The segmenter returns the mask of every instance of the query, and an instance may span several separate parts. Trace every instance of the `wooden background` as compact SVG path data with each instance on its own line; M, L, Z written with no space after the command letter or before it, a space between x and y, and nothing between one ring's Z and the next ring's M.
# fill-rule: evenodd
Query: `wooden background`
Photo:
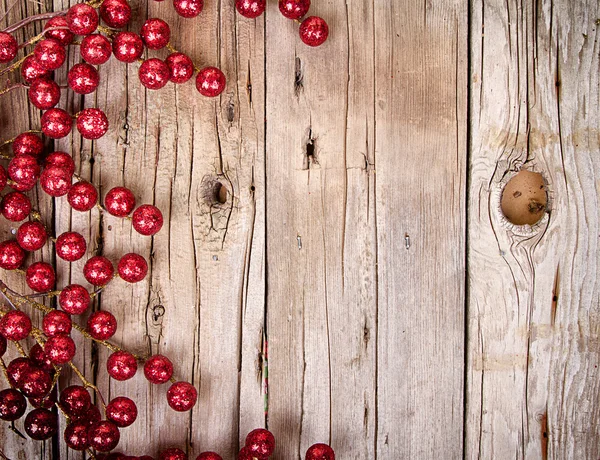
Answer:
M138 31L146 17L163 17L173 26L172 45L191 55L198 65L219 65L228 77L227 89L217 100L199 97L192 82L155 92L144 90L137 78L138 64L126 65L114 60L101 68L101 87L85 99L67 92L59 106L73 113L87 106L106 109L112 127L104 138L92 143L75 135L53 144L74 156L78 172L106 191L119 184L132 188L139 203L154 203L164 211L165 227L154 239L138 236L125 219L71 212L64 198L51 201L34 193L47 223L58 234L69 229L84 232L92 252L114 259L135 250L150 259L151 272L146 281L132 286L119 281L103 292L97 306L118 316L120 328L114 341L142 354L161 352L174 358L176 377L194 382L200 398L191 415L175 413L166 405L164 386L150 386L140 374L128 382L110 381L105 371L106 354L82 343L77 361L109 396L127 395L138 401L139 422L123 431L119 449L137 456L170 446L186 448L191 458L209 448L232 460L248 430L265 425L277 436L276 460L302 459L313 442L330 442L339 459L597 459L600 455L600 286L599 280L600 196L599 0L313 0L311 11L329 21L331 34L327 44L314 50L300 43L296 25L279 14L276 0L269 0L266 14L253 21L236 15L233 0L207 0L200 18L178 19L170 2L132 0L135 15L129 30ZM550 208L544 220L533 229L517 229L504 222L497 206L503 182L522 167L542 172L549 188ZM0 441L9 459L80 458L59 440L43 443L22 440L1 424ZM28 107L24 91L0 98L2 139L39 126L39 112ZM65 9L69 2L21 2L9 14L8 23L39 11ZM82 280L82 261L70 265L58 260L59 287ZM21 42L41 29L30 26L19 36ZM23 278L2 273L18 289ZM75 47L69 53L70 65L80 60ZM3 239L12 228L2 222Z

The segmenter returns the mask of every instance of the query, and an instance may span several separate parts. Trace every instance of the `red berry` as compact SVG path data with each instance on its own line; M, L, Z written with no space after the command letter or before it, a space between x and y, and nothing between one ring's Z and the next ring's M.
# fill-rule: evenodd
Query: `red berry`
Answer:
M75 344L71 337L64 334L49 337L44 346L44 350L51 362L58 365L64 364L70 361L75 356L76 348Z
M111 262L106 257L100 256L94 256L85 263L83 270L84 277L89 283L95 286L104 286L111 280L114 274L114 268Z
M76 232L65 232L58 237L55 243L55 247L57 256L64 260L71 262L81 259L85 254L87 247L86 241L82 235Z
M81 415L75 415L71 418L79 422L84 422L88 426L89 426L101 420L102 418L99 409L95 406L92 405L88 410Z
M98 14L94 8L84 3L78 3L69 9L66 16L66 21L71 32L78 35L88 35L95 31L98 26L99 20Z
M17 42L13 36L8 33L4 32L0 32L0 63L8 63L14 59L16 55L18 50L18 46Z
M49 312L44 316L42 326L44 332L46 336L51 337L60 334L70 334L72 327L72 323L71 316L65 312L60 310L53 310Z
M223 460L221 456L214 452L203 452L197 456L196 460Z
M144 363L144 373L147 380L155 384L160 384L164 383L170 379L173 373L173 366L170 360L166 357L162 355L153 355Z
M131 7L129 5L125 0L105 0L100 7L100 16L107 25L112 28L119 29L125 27L130 22L132 13Z
M114 187L105 195L104 204L107 210L112 216L123 217L129 215L135 206L135 197L130 189L123 187Z
M47 136L53 139L57 139L65 137L70 133L73 121L70 115L62 109L56 108L52 108L44 113L41 118L42 132Z
M329 32L328 26L324 19L316 16L312 16L305 19L300 25L299 32L301 40L306 44L313 47L319 46L327 40Z
M113 422L107 421L101 421L95 423L88 428L88 435L89 443L91 447L101 452L107 452L114 449L118 444L120 437L119 429Z
M145 204L137 208L133 214L132 219L133 228L139 233L148 236L156 234L162 227L163 223L163 218L162 214L158 208L152 205Z
M257 460L257 457L251 452L249 448L245 447L244 447L239 451L238 456L238 460ZM265 460L260 458L259 458L258 460Z
M6 421L13 421L22 417L27 409L27 402L24 396L17 390L11 388L0 391L0 419Z
M45 353L43 349L39 344L34 344L31 348L29 352L29 357L32 363L36 366L48 372L54 372L54 366Z
M46 157L45 162L45 167L56 166L61 168L65 170L71 177L74 173L75 168L75 164L71 156L64 152L57 151L50 154Z
M33 398L42 398L48 394L52 387L52 378L48 372L38 367L34 367L27 372L26 372L22 382L19 388L26 397Z
M39 41L34 50L34 56L36 61L44 68L48 70L55 70L62 66L66 58L66 52L64 47L56 40L49 38Z
M326 444L318 443L313 445L307 450L305 460L335 460L335 454L332 448Z
M137 370L137 362L135 358L131 353L124 351L117 351L109 356L107 363L107 371L110 376L116 380L121 381L127 380L133 377Z
M15 359L11 361L7 367L7 375L10 385L18 388L22 384L27 373L32 369L36 367L32 360L28 358L21 357Z
M117 328L117 320L109 311L95 311L89 318L87 324L88 333L94 338L98 340L106 340L113 336Z
M261 15L265 11L266 5L266 0L236 0L235 6L237 10L242 16L253 19Z
M86 181L80 181L71 186L67 195L67 199L72 208L82 212L91 210L96 205L98 198L98 194L96 188L90 183Z
M0 192L4 189L7 183L8 179L8 175L5 169L1 164L0 166Z
M40 397L29 397L28 400L32 407L37 408L41 408L50 409L54 407L57 401L57 390L55 385L48 394L44 396ZM52 372L54 372L54 368L52 366ZM50 372L49 375L53 375Z
M106 63L110 58L112 51L112 46L110 41L102 35L98 34L93 34L85 37L83 39L80 46L80 53L82 58L88 63L94 65L100 65Z
M198 16L202 11L204 5L202 0L173 0L173 5L176 12L181 16L185 18L192 18Z
M37 292L48 292L55 286L56 278L54 268L49 263L43 262L35 262L27 268L26 275L26 283L31 289Z
M61 93L60 88L56 82L44 77L35 80L30 84L28 92L28 97L31 103L40 110L46 110L55 106L59 102Z
M65 28L69 26L68 25L66 18L62 16L52 18L45 24L44 28L45 32L47 29L60 27L63 29L52 30L45 33L45 37L48 38L54 39L60 43L61 45L66 47L72 43L74 38L74 34L69 30Z
M21 66L21 74L26 84L32 83L35 79L40 78L48 78L52 75L52 71L45 68L37 61L33 55L31 55L26 57Z
M136 420L138 412L136 405L132 400L126 397L116 397L110 401L106 408L106 418L111 421L120 428L128 427Z
M296 20L300 19L306 15L310 7L311 1L309 0L279 0L279 10L283 16L289 19Z
M0 210L3 216L8 220L14 222L20 222L27 218L31 210L31 202L27 196L20 192L10 192L4 196L0 202Z
M170 407L176 411L181 412L188 411L196 404L197 398L197 391L194 386L187 382L180 381L172 384L167 393L167 401Z
M155 50L162 49L169 43L170 37L170 27L166 22L158 18L150 18L143 24L140 35L145 45L148 49Z
M52 166L45 168L40 177L40 184L45 193L53 197L58 197L66 195L71 187L72 177L65 169L55 166Z
M190 57L182 53L177 52L169 55L165 61L169 69L170 75L170 81L178 84L187 82L193 75L194 71L194 65Z
M168 448L160 452L159 456L159 460L188 460L188 456L185 452L178 448Z
M82 451L88 449L89 443L87 432L89 427L88 423L84 421L73 421L68 424L64 431L64 440L68 447L74 450L78 451Z
M43 150L44 146L43 142L40 136L34 133L26 132L21 134L16 137L12 144L12 149L15 156L23 155L27 154L36 157L40 156Z
M89 307L91 302L91 298L87 290L83 286L76 284L72 284L64 288L63 288L59 296L59 304L64 311L72 315L78 315L84 313Z
M163 88L169 81L170 77L170 71L168 65L162 60L155 58L151 58L144 61L141 65L138 72L139 79L143 86L149 89L156 90Z
M91 396L85 387L78 385L73 385L63 389L60 394L59 401L61 407L69 416L80 417L87 413L92 406Z
M124 280L130 283L135 283L144 279L148 271L148 266L146 260L140 255L134 253L130 253L123 256L118 263L118 272L120 277Z
M217 97L225 89L226 81L225 76L221 70L215 67L207 67L201 70L200 70L196 78L196 88L203 96L210 97Z
M122 62L131 63L135 62L136 60L140 58L143 52L143 42L140 36L132 32L118 32L113 39L112 48L116 59Z
M25 259L25 253L16 241L12 240L0 242L0 268L7 270L14 270L20 267Z
M10 162L8 168L8 176L14 181L22 184L29 189L33 187L40 175L41 169L38 163L37 158L31 155L24 154L14 157Z
M109 124L108 119L102 110L95 108L88 108L81 111L77 117L76 125L79 132L84 138L92 140L98 139L104 135L108 130Z
M265 429L260 428L252 431L246 437L245 445L250 451L254 455L260 458L265 458L271 456L275 449L275 439L272 433Z
M58 431L58 415L46 409L38 408L40 409L35 409L30 412L25 419L24 426L26 432L29 437L35 440L39 440L39 441L48 439L55 435Z
M30 318L23 312L19 310L10 310L0 320L0 335L3 335L7 340L18 341L25 339L31 331L32 325Z
M69 70L67 78L69 87L75 92L79 94L89 94L95 91L99 84L100 78L97 70L92 65L85 63L80 63L75 65Z

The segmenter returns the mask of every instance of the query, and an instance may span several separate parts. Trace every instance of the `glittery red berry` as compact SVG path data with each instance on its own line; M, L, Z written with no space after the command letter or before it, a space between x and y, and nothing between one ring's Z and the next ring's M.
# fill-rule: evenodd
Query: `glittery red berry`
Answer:
M126 397L116 397L110 401L106 408L106 418L111 421L120 428L128 427L136 420L138 412L136 405L132 400Z
M62 66L66 58L66 52L64 47L57 41L50 38L40 40L34 49L34 56L36 61L44 68L48 70L55 70Z
M25 431L30 438L40 441L48 439L55 435L58 431L58 415L46 409L38 408L40 409L35 409L30 412L25 419L24 424Z
M335 454L333 450L328 444L318 443L313 445L307 450L305 460L335 460Z
M29 84L33 81L38 78L47 77L51 77L52 71L45 68L37 61L33 55L26 57L21 66L21 74L25 82L25 83Z
M32 346L29 352L29 357L32 363L36 366L48 372L54 372L54 366L45 353L43 349L38 343Z
M101 452L107 452L114 449L118 444L120 437L119 429L113 422L107 421L101 421L95 423L88 428L88 438L91 447Z
M218 454L214 452L203 452L196 457L196 460L223 460L221 456Z
M187 82L193 75L194 71L194 65L190 57L182 53L177 52L169 55L165 61L169 69L170 75L170 81L179 84Z
M24 396L17 390L11 388L0 391L0 419L6 421L13 421L22 417L27 409L27 402Z
M16 241L12 240L0 242L0 268L7 270L15 270L21 266L25 258L25 253Z
M44 146L43 142L40 136L34 133L26 132L21 134L16 137L12 144L12 149L15 156L23 155L27 154L36 157L40 156L43 150Z
M130 22L132 13L131 7L129 5L126 0L105 0L100 7L100 16L107 25L112 28L119 29L125 27Z
M132 224L135 230L139 233L146 236L154 235L162 228L163 222L163 218L162 214L158 208L152 205L145 204L137 208L134 212L132 218Z
M82 212L91 210L96 204L98 200L98 193L95 187L90 183L86 181L80 181L71 186L68 192L67 197L68 202L71 206L74 209Z
M112 46L110 41L102 35L98 34L94 34L84 37L80 46L80 56L88 63L94 65L100 65L106 63L109 59L112 53Z
M296 20L300 19L306 15L310 7L311 1L309 0L279 0L279 10L283 16L289 19Z
M53 166L59 167L63 169L71 176L74 174L75 167L75 163L70 155L64 152L57 151L50 154L46 157L45 162L45 167L47 168Z
M187 454L182 450L178 448L167 448L160 452L159 456L159 460L188 460Z
M20 192L10 192L4 196L0 202L0 211L7 220L14 222L20 222L27 218L31 210L31 202L27 196Z
M143 24L140 35L145 45L148 49L155 50L162 49L169 43L170 37L170 27L166 22L158 18L150 18Z
M64 288L63 288L59 296L59 304L64 311L73 315L78 315L84 313L89 307L91 302L91 298L88 291L83 286L76 284L72 284Z
M236 0L235 6L238 12L243 16L249 18L255 18L261 15L265 11L266 5L266 0Z
M31 331L32 325L30 318L23 312L19 310L10 310L0 320L0 334L4 336L8 340L17 341L25 339Z
M143 42L140 36L132 32L118 32L113 39L112 48L116 59L122 62L131 63L135 62L136 60L140 58L143 52Z
M170 379L173 373L173 366L170 360L166 357L162 355L153 355L144 363L144 374L147 380L155 384L160 384L164 383Z
M63 389L60 394L59 401L61 408L70 416L75 417L79 417L85 414L92 406L92 402L91 397L88 391L85 387L78 385L73 385Z
M94 256L85 263L83 270L84 277L89 283L95 286L104 286L112 279L114 272L114 268L111 262L106 257L100 256Z
M33 187L40 175L41 169L35 156L24 154L26 155L20 155L12 158L8 166L8 176L14 181L22 184L26 187Z
M117 327L117 320L109 311L95 311L89 318L87 322L87 331L92 337L98 340L106 340L112 337L116 331Z
M7 184L8 179L8 175L5 169L1 164L0 166L0 192L4 189Z
M170 72L169 68L165 62L156 58L151 58L144 61L139 68L138 74L141 84L149 89L156 90L163 88L169 81L170 77Z
M75 356L76 348L75 344L71 337L65 334L61 334L48 338L44 346L44 350L51 362L58 365L64 364L70 361Z
M95 9L87 4L83 3L78 3L69 9L66 16L66 21L71 32L78 35L88 35L95 31L98 26L99 18Z
M192 18L198 16L202 11L204 5L202 0L173 0L173 5L176 12L181 16L185 18Z
M51 166L46 168L45 168L40 177L40 184L45 193L53 197L58 197L66 195L70 188L71 187L72 177L66 170L57 166Z
M27 371L19 388L26 397L31 398L42 398L48 394L52 387L52 378L48 372L38 367L34 367Z
M196 403L197 399L197 391L194 386L187 382L180 381L172 384L167 393L167 401L170 407L176 411L181 412L190 410Z
M196 79L196 88L203 96L210 97L217 97L225 89L226 81L225 76L221 70L215 67L206 67L198 72Z
M118 264L118 272L120 277L125 281L131 283L135 283L144 279L148 271L148 266L146 260L141 255L133 253L123 255Z
M95 91L99 84L100 79L98 71L92 65L85 63L80 63L74 65L69 71L67 76L68 86L75 92L79 94L89 94Z
M37 292L47 292L53 289L56 281L56 277L53 266L48 263L44 262L35 262L28 267L26 271L26 283L31 289Z
M84 138L92 140L98 139L104 135L108 130L109 124L108 119L102 110L95 108L88 108L81 111L77 117L76 125L79 132Z
M271 456L275 449L275 439L272 433L265 429L260 428L252 431L246 437L245 445L250 451L254 455L260 458L265 458Z
M311 16L302 21L299 30L301 40L306 44L313 47L319 46L327 40L329 32L328 26L324 19L316 16Z
M249 448L245 447L244 447L239 451L237 459L240 460L257 460L256 456L251 452ZM265 460L263 459L258 459L259 460Z
M105 195L104 204L106 209L111 215L119 217L125 217L131 213L135 206L135 197L129 188L122 187L114 187Z
M41 125L43 133L50 138L55 139L66 137L71 131L73 121L70 115L65 111L59 108L53 108L43 113L41 120Z
M28 97L31 103L40 110L46 110L55 106L59 102L61 93L60 88L56 82L47 78L39 78L30 83L28 93Z
M70 315L61 310L52 310L45 315L43 319L42 328L47 337L51 337L60 334L70 334L72 327L72 321Z
M7 375L10 385L18 388L22 384L27 373L32 369L36 367L32 360L28 358L21 357L12 360L7 367Z
M50 30L45 33L45 37L54 39L60 43L61 45L66 47L72 43L74 38L74 34L69 30L65 28L69 26L68 25L66 18L62 16L58 16L50 19L45 25L44 28L45 31L51 28L62 28L60 29Z
M14 59L16 55L18 50L18 46L17 42L13 36L8 33L4 32L0 32L0 63L8 63Z
M84 414L80 415L75 415L71 418L76 421L85 423L88 427L93 424L101 420L102 417L98 408L92 405Z
M137 362L135 358L131 353L124 351L117 351L109 356L107 363L107 371L110 376L116 380L121 381L127 380L133 377L137 371Z
M68 447L74 450L78 451L82 451L88 449L89 443L87 432L89 427L88 423L84 421L73 421L68 424L64 431L64 440Z
M87 247L86 241L82 235L76 232L65 232L58 237L55 243L55 249L58 257L69 262L73 262L82 258L86 251Z

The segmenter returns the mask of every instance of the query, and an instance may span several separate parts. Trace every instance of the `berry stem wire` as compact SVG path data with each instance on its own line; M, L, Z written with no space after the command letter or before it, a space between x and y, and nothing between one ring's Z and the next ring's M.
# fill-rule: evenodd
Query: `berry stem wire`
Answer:
M7 33L11 33L33 22L42 21L54 18L54 17L63 16L67 14L67 10L60 10L62 11L47 13L42 13L35 15L30 16L6 28L2 31Z

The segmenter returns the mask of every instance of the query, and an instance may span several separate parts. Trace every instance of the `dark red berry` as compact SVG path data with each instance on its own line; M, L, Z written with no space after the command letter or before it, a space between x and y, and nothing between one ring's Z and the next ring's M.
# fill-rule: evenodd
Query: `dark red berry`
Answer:
M302 21L299 30L301 40L306 44L313 47L319 46L327 40L329 32L328 26L324 19L316 16L311 16Z
M77 451L81 451L85 450L89 448L89 441L87 431L88 433L89 425L86 421L73 421L68 424L64 431L64 440L68 447L72 449Z
M237 459L240 460L257 460L257 457L252 453L248 447L244 447L239 451ZM259 458L258 460L264 460L263 458Z
M109 356L107 363L107 371L110 376L116 380L121 381L127 380L133 377L137 370L137 362L135 358L131 353L124 351L117 351Z
M40 177L40 185L44 192L53 197L58 197L66 195L71 187L72 179L72 175L69 174L67 170L57 166L51 166L44 169Z
M88 108L81 111L78 115L76 125L79 132L85 139L95 140L100 138L108 131L109 125L108 119L102 110L95 108Z
M8 175L12 180L21 184L28 189L32 189L40 175L41 167L39 166L37 158L31 155L25 154L12 158L8 167Z
M80 53L82 58L88 63L94 65L100 65L106 63L109 59L112 53L112 46L110 41L102 35L98 34L93 34L85 37L83 39L80 46Z
M59 365L67 363L74 357L76 350L75 344L70 336L63 334L48 338L44 346L44 350L50 360L54 364Z
M4 32L0 32L0 63L7 63L13 60L16 56L18 49L18 45L16 40L11 34Z
M113 422L107 421L101 421L95 423L88 428L88 435L89 443L91 447L101 452L107 452L114 449L118 444L120 437L119 429Z
M10 240L8 241L0 242L0 268L7 270L14 270L18 268L22 265L25 258L25 253L23 250L15 240Z
M83 269L83 273L86 280L91 284L95 286L104 286L111 280L114 274L114 268L111 262L106 257L100 256L94 256L86 262Z
M194 71L194 64L190 57L182 53L177 52L169 55L165 61L169 69L171 82L179 84L187 82L193 75Z
M144 204L137 208L134 212L132 218L132 224L135 230L140 234L148 236L156 234L162 227L163 223L163 217L161 211L156 206Z
M332 448L326 444L318 443L313 445L307 450L305 460L335 460L335 454Z
M134 423L138 413L136 405L132 400L126 397L116 397L110 401L106 408L106 418L111 421L120 428L127 427Z
M167 382L171 377L173 373L173 366L170 360L166 357L162 355L153 355L144 363L144 374L147 380L155 384L161 384Z
M18 391L12 388L0 391L0 419L6 421L13 421L22 417L27 409L27 402L24 396Z
M34 49L34 56L36 61L44 68L51 71L57 69L62 66L66 58L66 52L64 47L56 40L48 38L40 41Z
M44 113L41 118L41 125L43 133L50 138L55 139L66 137L71 132L73 121L70 115L65 111L59 108L52 108L45 112Z
M35 251L43 247L47 240L47 235L45 227L40 222L34 221L22 223L17 231L17 235L16 236L18 244L26 251Z
M120 277L124 280L130 283L135 283L144 279L148 271L148 266L146 260L140 255L134 253L130 253L123 256L118 263L118 272Z
M40 136L34 133L26 132L21 134L16 137L12 144L12 149L15 156L23 155L27 154L36 157L40 156L44 148L44 144Z
M69 71L67 76L68 86L75 92L79 94L89 94L95 91L99 84L100 79L99 74L95 67L87 63L80 63L74 65Z
M275 449L275 439L272 433L265 429L260 428L252 431L246 437L245 445L250 451L254 455L260 458L266 458L272 455Z
M84 3L77 3L68 10L66 17L66 21L71 32L78 35L88 35L95 31L99 23L99 18L96 10L92 7Z
M185 452L178 448L168 448L160 452L159 456L159 460L188 460L188 456Z
M181 16L185 18L192 18L198 16L202 11L204 5L202 0L173 0L173 5L176 12Z
M54 80L42 77L31 82L28 92L28 97L31 103L40 110L46 110L55 106L59 102L61 93L60 88Z
M28 217L31 211L31 202L27 196L20 192L10 192L4 196L0 202L0 211L7 220L14 222L18 222L22 221Z
M235 6L237 10L242 16L253 19L261 15L265 11L266 5L266 0L236 0Z
M34 362L28 358L21 357L15 359L11 361L7 367L7 375L10 385L19 388L23 382L28 372L36 367Z
M64 260L71 262L81 259L85 254L87 247L86 241L82 235L76 232L65 232L58 237L55 243L55 247L57 256Z
M105 195L104 203L106 210L112 215L119 217L124 217L128 215L133 211L136 202L133 193L128 188L122 187L114 187Z
M143 86L149 89L156 90L163 88L170 80L170 71L168 65L163 61L156 58L151 58L144 61L141 65L138 72L138 76Z
M33 291L40 292L48 292L54 288L56 280L55 272L53 266L45 262L35 262L28 267L26 271L26 283Z
M92 405L90 408L81 415L74 415L71 419L78 421L83 422L89 426L101 420L102 418L99 410L96 406Z
M50 154L46 157L45 162L45 167L47 168L53 166L59 167L65 170L71 177L74 173L75 168L75 164L72 157L68 154L64 152L57 151Z
M68 25L66 18L62 16L58 16L50 19L44 26L45 33L45 37L48 38L54 39L59 42L62 46L66 47L72 43L74 38L74 34L70 30L66 29ZM47 30L53 28L61 28L57 29L48 31Z
M142 27L140 35L145 45L148 49L155 50L162 49L169 43L170 37L170 27L166 22L158 18L151 18L146 21Z
M58 430L58 415L48 410L40 408L32 410L27 416L24 423L24 427L26 432L29 437L35 440L45 440L50 438L56 434Z
M113 336L117 328L117 320L109 311L95 311L89 318L87 324L87 331L92 337L98 340L106 340Z
M51 337L60 334L70 334L72 327L72 323L71 316L65 312L60 310L54 310L49 312L44 316L42 326L44 332L46 336Z
M283 16L289 19L296 20L300 19L306 15L310 7L311 1L309 0L279 0L279 10Z
M36 366L50 373L54 372L54 366L45 353L43 348L37 343L32 346L29 352L29 357L32 363Z
M122 62L131 63L135 62L136 60L140 58L143 52L143 42L140 36L132 32L118 32L113 39L112 48L116 59Z
M60 394L59 401L61 407L69 416L76 417L80 417L86 414L92 406L92 402L91 397L88 391L85 387L78 385L73 385L63 389Z
M67 195L67 200L73 209L83 212L91 210L97 203L98 199L98 193L95 187L90 183L86 181L80 181L71 186Z
M48 371L42 369L37 367L35 367L26 372L22 382L19 388L26 397L31 398L42 398L48 394L52 387L52 378Z
M223 460L221 456L218 454L214 452L203 452L196 457L196 460Z
M176 411L181 412L190 410L196 404L197 398L197 391L194 386L187 382L180 381L173 383L167 392L167 401L170 407Z
M206 67L198 72L196 79L196 88L203 96L210 97L215 97L222 93L226 85L226 80L225 76L221 70L215 67Z
M35 80L39 78L48 78L52 75L52 71L47 69L40 64L33 55L31 55L26 57L21 66L21 74L25 82L25 83L29 84Z
M0 320L0 334L4 336L7 340L18 341L25 339L31 331L32 325L30 318L23 312L19 310L9 310Z
M83 286L76 284L72 284L64 288L63 288L59 296L59 304L64 311L72 315L78 315L84 313L89 307L91 302L91 298L87 290Z
M125 27L130 22L132 13L131 7L129 5L126 0L104 0L100 8L100 16L107 25L112 28L119 29Z

